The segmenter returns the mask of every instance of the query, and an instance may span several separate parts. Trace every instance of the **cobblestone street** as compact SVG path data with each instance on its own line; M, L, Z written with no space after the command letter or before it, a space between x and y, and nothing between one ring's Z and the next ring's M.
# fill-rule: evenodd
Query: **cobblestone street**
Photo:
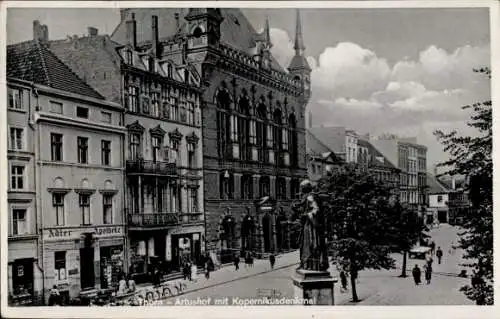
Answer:
M396 269L379 271L375 270L365 270L360 272L357 288L358 295L361 301L355 305L466 305L474 304L464 296L459 290L469 279L456 276L462 268L458 265L461 261L462 252L457 249L454 253L450 248L451 242L457 243L457 229L448 225L444 225L430 231L432 238L444 251L444 258L440 266L435 259L433 279L430 285L423 284L416 287L411 276L411 268L416 264L423 265L423 260L408 259L407 272L408 278L400 278L402 257L398 253L393 256L396 260ZM274 289L277 297L293 298L293 288L291 278L297 266L298 252L292 252L278 257L275 270L271 271L268 260L258 260L253 268L245 268L243 264L237 272L233 266L224 267L212 273L209 281L200 275L197 282L188 282L185 294L167 300L164 305L174 305L181 300L191 300L210 298L212 303L217 299L221 300L227 297L230 305L232 297L245 298L251 298L262 297L263 292L270 292ZM335 285L335 305L354 305L351 301L352 296L350 289L346 292L340 292L340 282ZM338 275L332 266L330 270L334 278Z

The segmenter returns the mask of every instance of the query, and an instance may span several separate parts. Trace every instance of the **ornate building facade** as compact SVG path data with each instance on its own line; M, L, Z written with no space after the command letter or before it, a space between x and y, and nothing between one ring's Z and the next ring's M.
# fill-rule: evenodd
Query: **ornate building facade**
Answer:
M161 59L194 68L201 77L202 91L202 127L205 230L206 249L219 255L222 262L231 259L234 254L248 249L261 254L288 248L290 244L285 235L291 200L298 191L299 180L306 176L306 162L304 129L305 123L304 114L310 93L310 68L304 55L304 44L298 10L295 40L295 54L287 71L274 59L270 51L271 47L269 21L262 32L258 34L239 9L217 9L203 8L183 9L122 9L122 20L112 36L112 40L119 43L126 42L133 24L137 27L137 44L146 50L161 50ZM158 32L159 43L155 42L154 24L150 21L153 14L158 16Z

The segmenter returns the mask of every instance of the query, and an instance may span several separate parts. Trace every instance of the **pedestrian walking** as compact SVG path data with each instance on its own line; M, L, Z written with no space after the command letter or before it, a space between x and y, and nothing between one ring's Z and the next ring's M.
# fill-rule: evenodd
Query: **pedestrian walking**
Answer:
M430 284L431 282L432 270L432 266L429 264L428 263L425 267L425 277L427 284Z
M187 264L187 268L188 280L191 281L192 281L192 263L190 259Z
M347 277L344 270L342 270L340 271L341 287L341 292L345 292L347 289Z
M162 277L162 273L159 268L155 268L153 278L153 283L155 287L159 287L161 285Z
M182 269L183 267L183 276L184 280L187 280L189 276L189 272L188 265L187 261L184 261L183 265Z
M205 266L204 264L205 270L205 278L208 279L210 278L210 262L208 258L207 258L205 262Z
M120 295L122 295L126 293L127 287L127 283L124 275L122 275L120 280L119 281L117 294Z
M441 247L438 247L437 251L436 252L436 256L438 259L438 264L441 264L441 260L443 256L443 250L442 252Z
M254 257L252 253L250 255L250 267L253 268L254 264Z
M234 261L235 269L236 271L240 269L239 268L240 259L239 255L235 254L234 257Z
M432 241L430 245L431 251L431 255L434 255L435 253L435 249L436 245L434 241Z
M49 306L59 306L61 305L60 294L58 290L56 285L53 285L53 287L50 291L49 300Z
M272 253L269 257L271 269L274 269L275 261L275 255L273 254Z
M412 271L412 273L414 280L415 284L418 285L421 283L421 271L418 265L416 263Z
M131 275L127 275L127 292L135 292L136 288L136 284L134 279L133 279Z

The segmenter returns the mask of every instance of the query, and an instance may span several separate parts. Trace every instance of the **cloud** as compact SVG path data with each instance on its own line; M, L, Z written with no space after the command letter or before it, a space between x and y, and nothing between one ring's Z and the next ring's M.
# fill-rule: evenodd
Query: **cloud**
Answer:
M326 90L330 91L331 95L337 98L358 99L363 99L369 97L373 92L384 88L389 78L391 71L386 59L379 59L374 52L362 48L356 44L343 42L334 47L328 47L320 54L318 64L312 71L311 79L314 86L321 90Z
M411 60L406 57L392 66L382 57L378 57L376 53L354 43L342 42L333 47L326 47L317 59L311 57L307 58L312 70L312 97L307 110L312 112L313 125L328 125L343 126L360 132L373 134L392 133L417 137L418 141L428 147L428 161L430 166L446 158L441 146L432 133L436 129L456 129L462 132L472 133L466 124L470 117L470 113L461 109L461 106L491 98L490 80L482 75L475 73L473 69L490 65L490 51L488 47L464 46L449 52L433 44L421 52L416 60ZM293 44L286 31L278 29L270 29L273 43L272 53L281 64L286 67L294 55Z

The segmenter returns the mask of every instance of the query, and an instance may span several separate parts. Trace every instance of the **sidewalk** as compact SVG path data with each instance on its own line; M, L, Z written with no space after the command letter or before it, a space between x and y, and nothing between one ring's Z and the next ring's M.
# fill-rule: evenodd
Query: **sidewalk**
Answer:
M185 280L181 277L177 279L169 280L168 284L172 287L177 285L181 282L187 285L187 286L183 292L177 296L203 289L220 285L230 282L243 279L275 270L285 268L299 264L299 251L293 251L288 253L277 255L274 269L271 269L269 260L261 259L254 259L254 266L245 268L245 263L240 263L240 267L237 272L233 264L222 265L222 267L210 273L210 278L206 279L202 271L199 272L198 277L196 281L189 281ZM154 288L152 284L140 284L142 285L137 285L138 293L147 291Z

